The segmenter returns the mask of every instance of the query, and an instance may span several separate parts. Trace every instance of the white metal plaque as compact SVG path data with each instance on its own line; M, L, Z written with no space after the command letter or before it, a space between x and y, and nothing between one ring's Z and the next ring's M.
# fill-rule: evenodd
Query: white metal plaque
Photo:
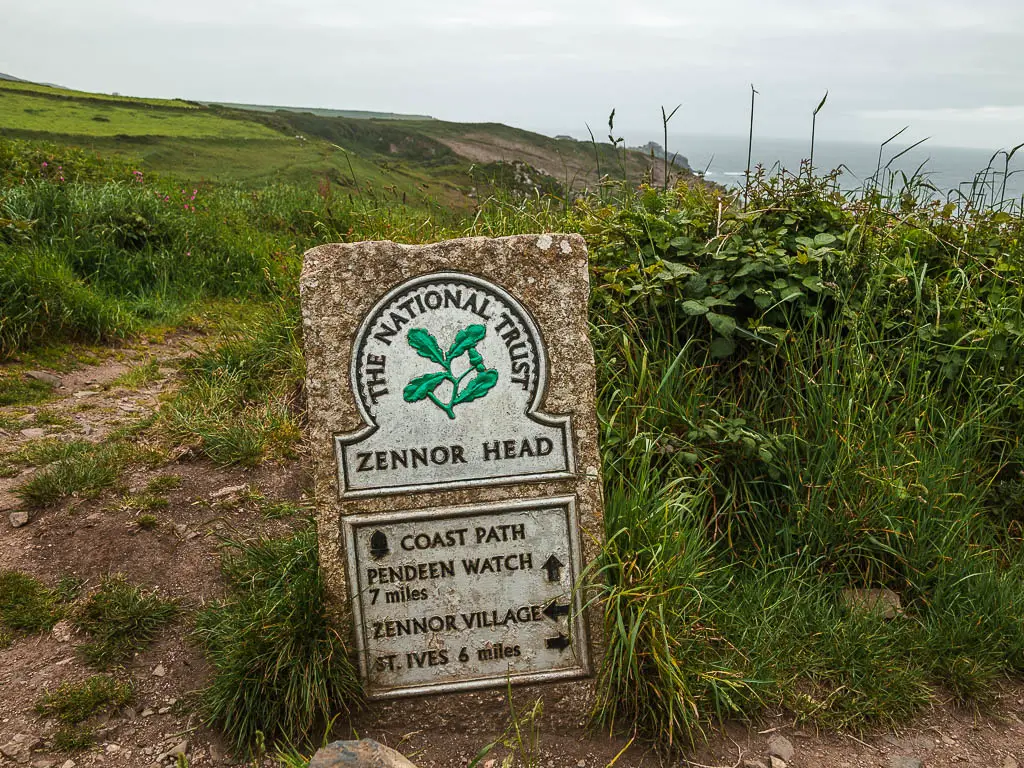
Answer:
M539 411L547 380L547 356L541 335L526 309L500 286L468 274L442 272L414 278L394 288L375 305L359 327L354 340L350 375L364 427L356 432L334 437L339 469L339 490L342 498L478 485L518 483L571 477L575 469L569 417L544 414Z
M381 698L501 685L509 682L546 681L587 676L590 665L577 582L582 568L574 497L559 497L484 505L347 516L343 518L359 654L368 697Z

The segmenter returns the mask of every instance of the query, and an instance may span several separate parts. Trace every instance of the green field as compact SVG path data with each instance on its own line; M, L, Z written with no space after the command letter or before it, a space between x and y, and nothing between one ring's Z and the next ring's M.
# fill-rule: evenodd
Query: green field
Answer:
M138 136L237 139L264 139L277 137L274 131L258 124L224 118L215 114L186 107L147 107L114 101L43 98L31 91L7 88L6 80L0 87L0 123L5 129L91 137Z
M19 80L0 79L0 89L15 92L19 91L31 93L36 96L46 96L61 99L73 99L117 103L129 106L147 106L166 107L178 109L195 109L199 107L196 103L179 99L160 99L129 97L111 94L105 94L80 91Z

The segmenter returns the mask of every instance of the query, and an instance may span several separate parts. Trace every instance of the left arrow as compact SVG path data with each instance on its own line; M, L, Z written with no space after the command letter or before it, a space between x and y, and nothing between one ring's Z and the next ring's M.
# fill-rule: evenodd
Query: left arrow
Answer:
M555 601L553 601L543 609L542 613L550 619L556 621L561 616L566 616L570 613L570 608L568 604L560 605Z
M563 633L559 632L558 637L548 638L545 641L545 646L549 649L556 649L560 651L563 651L570 646L571 642Z

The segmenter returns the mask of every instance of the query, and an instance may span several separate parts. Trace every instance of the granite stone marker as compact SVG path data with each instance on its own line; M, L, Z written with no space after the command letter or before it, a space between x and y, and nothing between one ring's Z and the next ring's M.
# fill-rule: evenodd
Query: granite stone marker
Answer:
M323 245L306 253L301 282L310 442L313 454L322 565L336 612L351 616L365 689L372 699L591 676L600 650L600 618L585 584L584 569L601 548L603 529L596 420L594 359L587 333L588 268L585 244L578 235L532 235L496 239L472 238L416 247L384 242Z

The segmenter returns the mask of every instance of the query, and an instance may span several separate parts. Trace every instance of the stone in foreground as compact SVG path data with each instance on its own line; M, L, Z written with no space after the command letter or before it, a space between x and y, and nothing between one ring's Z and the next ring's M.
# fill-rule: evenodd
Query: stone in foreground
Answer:
M364 739L357 741L336 741L320 749L311 760L308 768L417 768L414 764L397 751L382 745L372 739Z
M575 235L533 235L498 239L472 238L416 247L384 242L325 245L307 252L301 282L310 442L313 454L322 564L336 611L352 618L367 695L378 698L587 677L596 664L600 617L584 610L583 567L598 554L603 537L593 354L587 334L588 261L583 239Z

